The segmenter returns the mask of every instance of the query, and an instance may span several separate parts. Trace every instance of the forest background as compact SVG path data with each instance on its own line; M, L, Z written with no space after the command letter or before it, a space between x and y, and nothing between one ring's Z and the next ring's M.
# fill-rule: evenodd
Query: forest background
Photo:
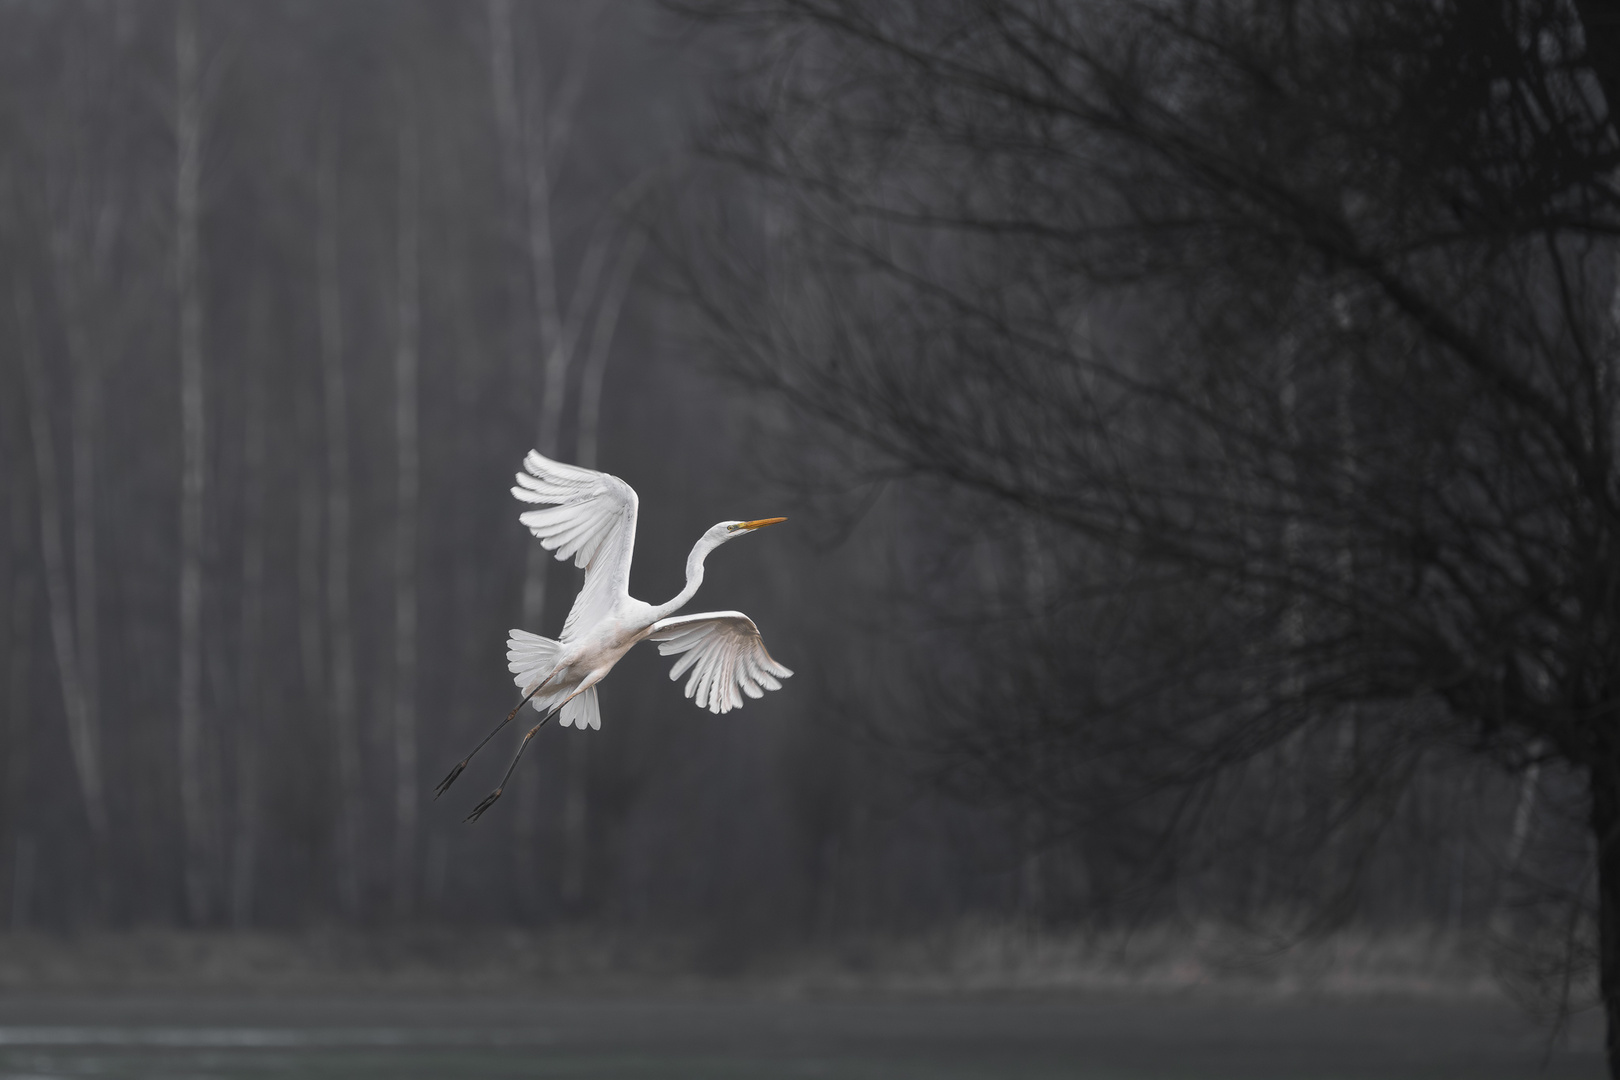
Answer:
M1586 791L1579 771L1531 737L1487 746L1431 680L1323 688L1297 656L1320 644L1284 573L1264 597L1142 545L1187 516L1110 517L1021 482L1028 446L995 433L957 460L934 442L976 402L1007 405L1039 439L1058 429L1017 395L1064 403L1037 383L1003 386L920 349L899 378L781 366L795 356L837 356L896 312L837 295L838 263L803 222L869 222L848 178L892 194L875 126L823 143L802 107L838 80L841 43L885 50L918 28L863 23L858 4L677 11L644 5L394 2L204 4L185 1L0 5L0 924L16 931L565 928L632 945L662 939L724 970L785 950L829 951L967 926L1090 939L1156 927L1220 927L1258 950L1333 930L1463 944L1523 985L1577 986L1596 945ZM603 692L602 731L548 730L497 813L465 826L463 799L431 800L432 784L513 702L502 645L509 626L555 632L575 584L519 527L508 479L529 447L625 477L642 495L634 593L655 600L677 591L687 545L714 520L786 515L790 523L713 560L703 606L747 610L794 677L783 690L719 718L691 707L651 650L629 656ZM1119 308L1064 309L1064 326L1088 341L1143 341L1142 292ZM1309 506L1273 504L1264 554L1289 568L1316 557ZM1270 404L1328 392L1278 369ZM1132 490L1162 496L1158 459L1136 463ZM1306 473L1322 444L1270 447ZM1034 292L990 303L1015 327ZM1299 432L1251 396L1243 405L1298 442ZM996 164L946 140L947 163ZM763 176L797 193L779 200L748 185ZM814 149L802 173L774 149ZM1221 649L1271 634L1282 649Z

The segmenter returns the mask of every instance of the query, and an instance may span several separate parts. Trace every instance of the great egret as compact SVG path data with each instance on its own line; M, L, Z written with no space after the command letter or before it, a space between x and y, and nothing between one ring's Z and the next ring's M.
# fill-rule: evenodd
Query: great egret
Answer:
M543 717L526 735L499 785L466 818L476 821L498 798L532 737L559 711L562 725L600 729L600 715L594 688L632 646L644 639L658 641L661 655L685 654L670 671L673 680L690 671L684 695L717 714L743 706L743 695L757 699L793 673L768 655L755 623L741 612L725 611L675 616L693 597L703 581L705 557L722 544L786 518L719 522L697 540L686 561L686 587L666 604L654 606L628 596L638 504L634 490L625 481L608 474L551 460L531 449L511 493L519 500L546 506L520 514L519 520L561 561L573 560L586 574L558 641L514 628L508 641L508 664L525 696L503 721L463 759L435 789L442 796L476 753L528 703Z

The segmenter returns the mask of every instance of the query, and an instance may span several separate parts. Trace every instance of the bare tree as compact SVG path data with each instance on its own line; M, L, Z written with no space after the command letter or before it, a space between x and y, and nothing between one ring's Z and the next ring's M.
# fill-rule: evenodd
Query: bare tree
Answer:
M734 179L710 215L680 224L688 285L734 375L785 400L865 474L923 477L967 509L1007 561L1022 518L1052 529L1065 584L1049 598L1057 626L965 624L927 681L946 685L929 707L971 701L940 747L952 778L1078 821L1100 802L1170 792L1137 815L1145 830L1215 841L1222 818L1208 809L1259 772L1279 779L1258 801L1303 837L1349 808L1382 817L1428 755L1472 756L1512 778L1554 760L1585 777L1598 880L1595 921L1614 1075L1620 1075L1620 774L1612 648L1620 633L1612 296L1617 197L1614 27L1561 0L1442 5L1246 3L867 5L831 0L702 6L752 36L709 150ZM728 212L748 200L767 208L756 231ZM1359 797L1318 799L1332 772Z
M11 823L10 858L10 924L15 931L23 928L27 905L23 893L33 857L24 817L32 743L31 675L36 583L31 564L22 560L30 545L27 537L32 528L26 492L18 474L8 490L10 567L8 649L11 660L7 670L6 779L9 790L8 817Z
M108 823L99 731L90 724L77 648L59 494L61 488L45 376L40 356L32 295L20 285L15 301L26 390L38 505L39 550L44 573L50 630L70 745L86 814L99 856L105 849Z
M206 463L206 404L203 349L203 304L199 247L202 128L195 0L182 0L176 10L175 46L176 68L176 289L178 301L182 462L180 514L179 633L179 759L182 808L186 833L185 884L188 918L196 925L209 920L213 865L213 816L207 803L208 779L202 694L203 651L203 540Z
M104 362L103 346L91 329L114 323L106 337L117 341L116 316L119 306L111 268L123 211L117 176L105 176L100 184L66 181L49 194L63 193L63 205L53 208L48 244L54 290L61 308L72 380L72 403L68 422L71 472L74 627L83 697L84 726L91 731L101 731L100 600L97 547L97 466ZM67 77L81 83L97 60L76 49L74 69Z
M637 230L624 240L598 306L590 341L590 350L582 368L578 407L576 463L586 468L597 469L602 395L608 359L630 283L645 247L645 233ZM565 778L563 822L563 866L561 893L565 906L578 910L585 896L588 849L588 819L589 740L580 738L570 739Z
M252 924L256 865L259 852L263 701L262 656L265 644L267 493L267 426L266 347L270 333L270 300L267 287L262 282L255 292L250 347L243 351L242 391L244 403L242 470L243 507L241 546L241 609L237 671L234 809L230 902L231 926L243 930Z
M416 872L418 784L416 713L417 583L417 522L420 479L418 432L418 383L420 196L418 135L413 91L401 90L405 102L398 140L399 172L396 284L395 431L397 462L395 541L394 668L395 830L394 893L396 915L409 916L414 906Z
M120 34L92 32L83 35L62 57L61 69L41 107L49 119L51 134L39 142L43 171L37 181L22 185L40 227L55 309L59 314L70 384L70 403L66 426L70 514L66 518L71 547L73 622L85 728L101 732L102 608L98 518L105 508L97 484L102 428L102 387L128 333L127 302L118 264L130 189L128 142L121 132L108 132L105 117L107 88L121 75L124 45ZM97 905L104 914L107 907L108 867L101 866ZM98 863L107 858L104 835L96 842Z
M358 915L361 902L361 754L351 602L350 558L352 503L350 485L348 395L344 359L343 303L339 261L339 173L336 116L324 117L316 174L316 265L326 458L326 611L330 650L328 699L337 759L336 826L337 887L341 908L351 919Z

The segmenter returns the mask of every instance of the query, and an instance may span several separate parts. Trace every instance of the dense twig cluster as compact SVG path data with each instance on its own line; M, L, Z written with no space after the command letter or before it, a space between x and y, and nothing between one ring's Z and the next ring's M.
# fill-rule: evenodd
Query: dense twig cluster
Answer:
M924 669L942 692L926 729L952 783L1019 803L1051 828L1079 830L1104 811L1197 852L1229 832L1234 873L1196 876L1214 894L1259 899L1283 833L1342 870L1365 866L1392 814L1463 759L1480 763L1504 850L1524 847L1513 791L1536 791L1541 762L1591 797L1583 814L1597 842L1604 992L1620 1003L1620 484L1615 305L1620 137L1611 114L1620 63L1607 22L1567 0L1439 4L1270 2L865 4L828 0L698 6L749 43L708 146L733 202L687 201L705 233L683 239L687 287L744 380L776 395L878 475L926 478L962 516L961 542L1024 580L975 592L971 565L923 598L962 617ZM1579 859L1557 879L1580 910ZM1333 899L1325 886L1278 896L1283 903Z

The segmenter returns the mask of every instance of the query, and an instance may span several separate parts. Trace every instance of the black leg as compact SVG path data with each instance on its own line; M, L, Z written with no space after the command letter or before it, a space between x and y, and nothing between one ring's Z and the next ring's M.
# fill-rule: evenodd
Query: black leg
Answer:
M551 680L549 676L527 694L507 715L470 753L454 766L450 772L435 788L435 799L441 796L453 783L467 766L473 756L509 723L514 719L517 714L531 698Z
M471 822L478 820L500 797L506 783L512 774L532 738L551 718L557 712L558 706L546 714L539 723L529 730L520 744L517 752L498 786L475 807L464 821Z

